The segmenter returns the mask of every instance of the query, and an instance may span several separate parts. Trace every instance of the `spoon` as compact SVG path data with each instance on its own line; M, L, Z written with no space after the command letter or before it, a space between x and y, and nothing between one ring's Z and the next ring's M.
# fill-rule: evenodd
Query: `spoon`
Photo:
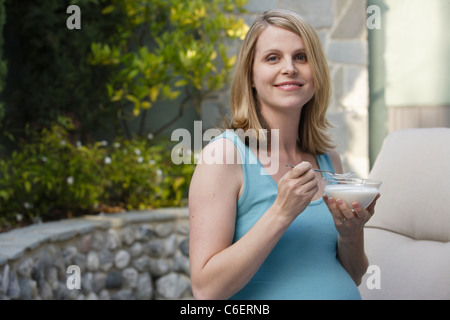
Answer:
M354 172L353 171L341 174L338 174L330 171L318 169L312 169L316 172L326 173L331 175L337 179L344 179L354 174ZM288 164L285 166L290 167L295 167L294 165L290 165Z

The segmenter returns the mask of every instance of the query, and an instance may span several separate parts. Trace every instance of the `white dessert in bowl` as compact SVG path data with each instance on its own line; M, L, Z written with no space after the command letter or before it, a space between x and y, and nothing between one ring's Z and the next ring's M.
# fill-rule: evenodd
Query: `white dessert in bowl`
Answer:
M322 180L324 184L324 192L329 198L342 199L351 209L351 204L354 202L359 202L362 208L367 208L379 192L379 189L382 183L381 181L369 179L348 178L344 179L339 179L324 177Z

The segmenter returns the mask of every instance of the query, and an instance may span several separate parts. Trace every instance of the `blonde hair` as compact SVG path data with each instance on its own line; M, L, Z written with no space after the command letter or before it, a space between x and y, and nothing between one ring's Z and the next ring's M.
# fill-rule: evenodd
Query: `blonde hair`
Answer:
M326 113L331 93L331 83L327 60L316 32L310 24L301 16L288 10L276 9L265 12L253 22L243 42L239 54L231 87L231 121L228 128L245 130L252 129L270 129L260 113L255 93L252 87L252 70L256 44L261 33L270 25L280 27L295 33L301 37L304 43L308 62L312 70L315 92L313 96L303 107L299 125L298 138L298 144L301 150L316 155L326 153L332 146L331 139L326 131L330 124L326 118Z

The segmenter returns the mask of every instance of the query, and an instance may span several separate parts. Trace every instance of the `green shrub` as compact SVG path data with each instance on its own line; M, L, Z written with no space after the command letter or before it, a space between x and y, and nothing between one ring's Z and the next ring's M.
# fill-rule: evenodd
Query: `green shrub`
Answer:
M127 208L125 209L142 209L166 206L180 206L186 204L184 197L193 171L193 165L174 165L171 160L171 151L172 143L162 140L156 143L151 140L142 138L136 138L131 140L119 139L110 145L108 154L104 160L104 179L106 196L104 200Z
M7 71L7 68L6 61L3 60L3 46L4 42L3 35L3 27L6 20L6 16L4 6L4 0L0 0L0 95L2 92L4 87L4 83ZM4 106L1 100L0 101L0 129L2 128L2 124L4 116Z
M102 7L96 0L5 0L5 8L7 19L4 29L5 41L3 56L8 64L8 74L4 93L5 118L3 124L15 137L24 135L24 129L27 123L48 127L62 115L73 114L81 123L77 130L84 139L96 128L107 130L111 122L104 119L115 119L104 107L108 100L105 84L109 76L108 70L100 66L93 66L86 61L92 42L106 41L109 35L122 20L120 16L111 14L108 19L100 19ZM65 12L70 4L77 4L81 9L82 30L69 30L66 26L66 20L71 16Z
M186 205L187 188L194 169L193 165L174 165L170 158L172 142L162 140L138 139L130 140L120 139L109 144L104 141L83 145L78 141L71 141L72 121L62 117L59 123L38 133L33 132L33 142L21 145L8 159L0 159L0 229L27 223L36 220L48 221L98 212L104 208L114 206L129 210L140 210L165 206L181 206Z
M248 26L236 14L244 11L245 0L19 0L4 0L8 19L5 25L5 44L4 58L8 63L8 77L4 92L5 117L2 125L15 137L24 136L23 130L27 123L49 127L59 116L71 114L80 122L76 129L84 143L92 133L110 136L124 134L130 138L135 130L143 137L150 131L156 135L174 119L170 119L160 128L146 128L149 108L164 99L172 100L179 105L180 113L185 105L194 105L200 110L201 101L208 92L222 88L228 81L236 57L228 57L229 41L243 36ZM81 12L81 30L70 30L66 27L67 7L71 4L79 5ZM142 120L138 128L134 128L133 119L139 116ZM0 59L0 76L4 69ZM2 16L0 11L0 29Z
M183 109L189 101L200 114L202 101L208 93L223 88L228 82L237 56L229 56L229 45L231 40L243 38L249 27L237 14L245 12L245 0L107 0L109 4L102 10L103 18L119 16L124 17L124 22L117 25L117 29L106 42L92 42L89 60L92 64L106 66L112 73L106 86L110 100L109 108L114 108L116 114L123 115L124 119L141 116L141 121L137 133L142 136L152 131L156 136L183 113ZM145 120L148 110L157 102L163 100L176 100L180 95L183 99L179 104L179 113L173 119L169 119L159 128L145 128ZM122 126L126 127L127 123L123 121ZM131 115L128 109L132 106Z

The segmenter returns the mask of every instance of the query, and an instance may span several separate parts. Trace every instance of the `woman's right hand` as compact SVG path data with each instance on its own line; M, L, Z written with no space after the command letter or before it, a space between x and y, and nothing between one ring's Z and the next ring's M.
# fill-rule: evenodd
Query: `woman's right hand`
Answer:
M278 195L274 203L281 213L292 222L301 212L303 212L310 203L312 199L317 192L319 187L317 178L315 173L312 169L312 165L308 162L304 161L295 166L280 179L278 183Z

